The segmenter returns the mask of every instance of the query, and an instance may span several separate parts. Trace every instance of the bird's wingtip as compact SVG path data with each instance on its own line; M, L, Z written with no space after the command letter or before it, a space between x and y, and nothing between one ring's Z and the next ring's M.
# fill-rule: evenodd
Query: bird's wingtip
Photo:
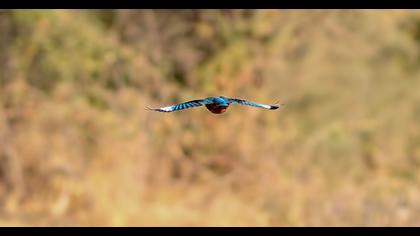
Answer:
M275 110L279 108L281 107L279 106L284 106L287 104L285 103L280 103L280 100L277 101L271 105L271 110Z

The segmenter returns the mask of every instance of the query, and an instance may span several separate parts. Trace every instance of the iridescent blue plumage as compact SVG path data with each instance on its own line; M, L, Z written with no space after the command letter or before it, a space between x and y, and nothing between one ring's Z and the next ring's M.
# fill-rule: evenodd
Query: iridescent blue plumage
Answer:
M261 104L241 99L232 98L228 98L221 96L216 97L208 97L204 99L194 100L174 105L160 108L151 108L147 107L147 109L160 112L171 112L191 108L200 106L205 105L207 109L213 113L218 114L222 113L226 111L230 104L236 104L245 105L272 110L277 109L283 104L277 104L269 105Z

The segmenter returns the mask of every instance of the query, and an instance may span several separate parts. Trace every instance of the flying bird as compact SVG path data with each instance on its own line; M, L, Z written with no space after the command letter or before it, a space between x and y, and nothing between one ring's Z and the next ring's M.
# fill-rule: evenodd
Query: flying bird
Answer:
M208 97L203 99L193 100L169 106L158 108L153 108L147 107L145 108L152 111L163 112L172 112L185 109L202 106L205 105L207 109L211 112L215 114L219 114L224 113L231 104L247 105L250 106L267 109L272 110L278 109L281 105L282 106L286 104L278 104L278 102L272 105L267 105L249 101L242 99L231 98L227 98L222 96L215 97Z

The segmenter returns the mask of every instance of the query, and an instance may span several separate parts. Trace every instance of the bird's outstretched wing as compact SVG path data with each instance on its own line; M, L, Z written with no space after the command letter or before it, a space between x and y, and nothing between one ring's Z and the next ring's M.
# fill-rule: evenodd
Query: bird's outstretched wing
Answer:
M229 102L232 104L236 104L252 106L267 109L274 110L279 108L281 106L286 104L278 104L278 102L275 102L277 103L271 105L261 104L249 101L243 99L229 98Z
M154 111L163 112L171 112L180 110L185 109L201 106L209 103L208 102L206 99L201 99L199 100L193 100L186 102L173 105L165 107L159 108L154 108L146 107L146 109Z

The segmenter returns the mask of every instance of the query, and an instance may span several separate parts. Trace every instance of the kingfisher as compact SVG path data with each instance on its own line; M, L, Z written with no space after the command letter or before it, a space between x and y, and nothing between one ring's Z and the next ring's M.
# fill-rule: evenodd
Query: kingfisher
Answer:
M163 112L172 112L190 108L197 107L205 105L207 109L211 112L215 114L219 114L224 113L231 104L235 104L251 106L271 110L277 110L280 106L284 106L286 104L278 104L278 102L271 105L267 105L254 102L242 99L233 98L229 98L221 96L213 96L202 99L193 100L173 105L159 108L153 108L147 107L145 108L152 111Z

